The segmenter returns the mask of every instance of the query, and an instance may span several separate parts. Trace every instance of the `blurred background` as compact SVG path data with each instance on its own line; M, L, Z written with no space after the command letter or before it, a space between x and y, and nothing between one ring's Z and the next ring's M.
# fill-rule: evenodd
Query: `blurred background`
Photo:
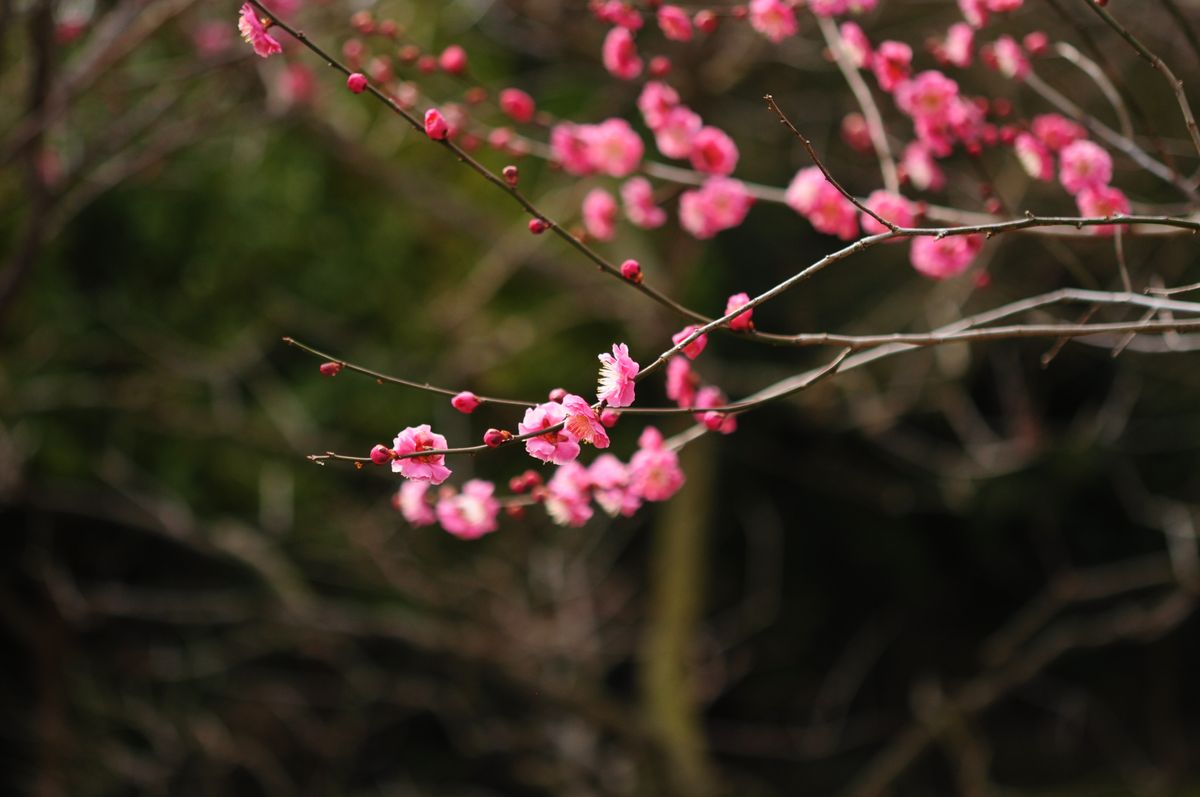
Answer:
M261 61L236 36L237 3L187 0L0 1L0 566L0 793L27 795L1009 795L1200 795L1196 518L1200 489L1200 378L1190 340L1007 341L913 352L848 373L739 420L739 432L684 448L685 490L633 517L564 530L535 510L476 543L407 525L393 507L392 474L305 461L326 449L362 455L406 426L427 422L455 443L515 421L494 407L463 417L441 399L346 372L330 380L285 335L388 373L500 395L539 396L560 385L584 393L594 379L595 353L622 339L646 362L682 323L601 274L551 236L529 236L520 210L285 39L286 54ZM339 52L357 10L396 20L422 53L461 43L472 58L469 79L405 74L437 101L460 100L471 85L526 88L549 113L583 121L635 116L636 85L611 82L598 62L603 29L578 1L329 2L304 4L295 15L317 43ZM783 187L807 159L759 100L770 91L853 191L877 188L876 165L840 140L841 117L858 109L807 16L798 37L777 48L735 23L687 48L644 36L676 63L670 79L689 104L739 141L739 178ZM938 284L917 276L900 246L849 260L754 314L762 330L865 332L920 330L1057 286L1120 288L1111 240L1027 236L989 242L975 275ZM837 246L782 206L759 203L744 226L701 243L671 224L651 233L624 225L606 255L635 258L665 291L710 314L734 291L760 292ZM1194 167L1170 91L1077 1L1031 0L994 32L1042 29L1095 57L1130 103L1143 143ZM1063 193L1030 186L1013 157L947 161L950 189L932 200L979 212L989 183L1009 208L1074 213ZM819 364L829 352L772 350L716 336L698 367L735 397ZM1200 70L1195 2L1111 2L1186 80ZM1192 236L1126 238L1135 288L1200 280ZM922 42L960 18L954 2L895 1L861 21L871 37ZM571 220L589 186L525 158L521 184L550 215ZM1038 74L1103 117L1112 114L1094 83L1074 66L1048 58ZM962 79L973 93L1008 97L1021 117L1049 110L1037 97L978 67ZM528 465L519 449L456 462L456 476L506 479ZM1172 193L1118 158L1116 183L1143 204L1174 203ZM613 450L628 457L641 426L617 426ZM512 158L483 148L478 157L496 170ZM649 381L649 403L663 403L661 380ZM668 435L688 428L678 416L660 423ZM885 109L898 140L910 133Z

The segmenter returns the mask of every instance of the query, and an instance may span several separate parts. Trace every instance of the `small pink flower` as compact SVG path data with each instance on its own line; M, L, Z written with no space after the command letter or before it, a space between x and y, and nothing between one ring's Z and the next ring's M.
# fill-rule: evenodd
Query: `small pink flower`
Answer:
M598 449L608 448L610 441L606 432L595 411L582 397L574 394L566 394L561 403L567 413L565 428L581 442L590 443Z
M1088 140L1079 140L1065 147L1060 153L1059 181L1070 194L1077 194L1081 191L1088 188L1096 189L1107 185L1112 177L1112 159L1102 147Z
M965 23L955 23L949 28L942 52L947 62L954 66L965 69L971 65L973 58L974 30L971 26Z
M586 194L582 204L582 216L585 227L590 236L601 241L607 241L613 239L615 232L615 224L618 212L618 206L614 197L604 189L594 188Z
M736 431L737 427L736 416L725 412L710 411L697 413L693 416L711 431L718 432L728 435ZM706 386L697 392L694 407L701 409L724 406L727 402L727 398L721 390L714 386Z
M839 29L844 48L855 66L861 69L869 67L873 54L870 42L864 31L856 22L846 22L841 24Z
M709 125L700 129L693 138L690 154L690 161L696 170L709 174L725 176L733 172L739 157L738 150L732 139L720 129Z
M644 279L644 275L638 262L633 259L627 259L620 265L620 272L623 278L636 284L640 284Z
M433 508L425 498L430 486L429 482L415 481L404 481L395 496L394 503L405 519L411 526L418 527L430 525L436 522L436 516Z
M846 13L848 9L848 0L808 0L808 6L814 15L821 17L831 17Z
M550 132L550 144L554 160L561 165L564 170L570 174L580 176L592 173L593 167L588 148L580 131L580 126L567 122L555 125Z
M667 364L666 385L666 395L680 407L687 408L692 407L699 382L699 378L692 369L688 360L680 357L671 357Z
M1087 187L1074 196L1081 215L1089 217L1107 217L1130 214L1131 207L1128 197L1119 189L1109 186ZM1098 235L1111 235L1119 225L1101 225L1090 228Z
M656 130L661 125L666 114L679 103L679 95L670 85L659 81L648 81L638 97L637 104L647 126L652 130Z
M773 42L778 43L784 39L797 34L797 24L794 11L790 3L780 0L752 0L749 4L749 18L751 26L761 34Z
M559 464L573 461L580 452L579 444L572 433L565 429L561 429L529 438L525 442L526 450L531 456L544 462ZM518 424L518 434L524 435L557 425L565 421L568 413L561 403L548 402L526 410L523 420Z
M438 58L438 64L443 71L449 74L457 75L462 73L467 69L468 59L466 51L460 45L450 45L444 49Z
M626 27L614 27L609 32L605 39L602 50L602 60L607 71L615 77L624 80L632 80L640 74L643 68L643 62L637 52L633 37Z
M911 185L918 190L939 190L945 185L945 178L944 174L933 158L927 146L919 142L912 142L905 148L902 159L902 165L906 176Z
M794 210L807 218L814 228L823 233L837 235L847 241L857 236L858 230L858 210L826 178L818 167L813 166L800 170L791 181L785 195L785 202Z
M501 111L515 121L523 124L532 121L536 109L534 99L527 93L517 88L506 88L499 93L498 101Z
M901 227L911 227L915 220L917 208L914 204L902 196L883 190L876 190L869 195L864 203L865 206L887 220ZM864 213L861 217L861 225L864 232L871 235L887 232L888 228L881 224L869 215Z
M626 407L633 405L635 394L635 379L640 369L638 363L632 360L629 354L627 345L622 343L612 345L612 354L602 353L597 356L601 364L599 375L598 399L615 408Z
M584 525L593 515L593 510L590 504L591 479L586 468L576 462L569 462L560 466L546 485L546 495L544 503L547 512L556 524L575 527Z
M742 223L754 201L742 182L731 178L713 177L706 181L700 189L685 191L679 198L679 215L681 226L696 238L706 239L723 230L738 226Z
M977 234L967 236L949 236L941 238L927 236L914 238L910 252L910 262L917 271L934 279L944 279L963 273L983 246L983 237Z
M607 0L599 6L598 18L613 25L617 25L632 31L640 30L644 23L642 17L638 10L628 3L621 0Z
M498 528L497 517L499 510L499 503L493 496L495 488L494 484L483 480L471 479L464 484L461 493L444 495L437 501L436 512L437 520L447 532L462 539L476 539Z
M731 319L728 323L730 329L736 331L747 331L753 328L752 318L753 314L753 307ZM748 294L742 292L729 296L723 315L727 316L735 312L738 308L746 306L750 300Z
M960 10L968 24L975 28L981 28L987 23L988 15L987 9L985 5L985 0L957 0Z
M1054 165L1052 156L1048 148L1034 135L1027 133L1019 133L1015 139L1013 144L1015 152L1022 166L1029 175L1039 180L1048 181L1054 178Z
M471 414L481 403L477 396L472 391L462 391L452 397L451 402L453 408L464 414Z
M663 5L657 11L657 22L664 36L668 39L676 41L686 42L692 39L693 33L691 21L687 13L677 6L671 5Z
M937 70L926 70L909 80L902 81L896 88L895 99L898 107L913 118L930 122L945 122L950 120L953 113L960 107L957 103L959 95L959 88L956 82Z
M690 360L695 360L703 351L707 343L707 334L701 334L682 349L683 354ZM672 336L673 345L678 345L684 340L690 336L700 328L696 325L690 325Z
M426 111L424 118L424 128L428 137L435 140L443 140L447 138L449 133L449 125L445 118L439 110L435 108L431 108Z
M256 54L263 58L282 52L282 48L278 40L269 34L262 20L257 15L256 10L250 3L246 3L241 7L238 27L242 37L247 43L251 44Z
M631 179L622 184L620 191L622 202L626 216L636 226L648 229L656 228L663 225L666 220L666 211L654 204L652 185L646 178L639 176ZM624 265L621 271L624 275ZM627 280L632 278L626 275Z
M1022 40L1022 44L1025 49L1030 55L1035 57L1043 54L1047 49L1049 45L1049 38L1044 32L1038 31L1034 31L1025 35Z
M664 447L661 433L655 427L646 427L639 439L639 449L632 457L629 464L629 486L634 493L647 501L663 501L668 499L678 491L685 481L684 475L679 465L676 453Z
M596 125L586 125L578 127L578 133L587 149L587 158L593 169L615 177L622 177L628 175L638 167L644 152L644 146L640 137L624 119L612 118Z
M702 118L687 106L675 106L664 113L654 129L656 145L660 152L666 157L679 159L688 157L692 152L694 142L703 126Z
M641 498L633 491L629 489L629 469L612 454L603 454L596 459L588 469L588 476L592 486L593 496L604 511L611 516L621 515L632 516L641 505Z
M910 46L901 42L888 40L881 43L876 51L871 64L872 70L880 86L884 91L891 92L903 79L907 78L910 72L912 59L912 50Z
M1004 13L1016 10L1023 6L1024 0L986 0L986 4L989 11L996 13Z
M1053 152L1058 152L1076 141L1086 138L1086 130L1080 125L1058 114L1046 114L1035 117L1031 124L1031 129L1034 135Z
M1030 65L1023 49L1012 37L1006 35L999 38L992 44L992 51L998 70L1006 77L1022 82L1028 75L1030 71Z
M443 454L411 456L392 460L392 470L409 479L420 481L427 481L435 485L441 484L450 476L451 470L444 465L445 458ZM397 455L401 457L432 449L447 449L447 442L444 436L432 432L429 425L423 424L416 427L408 427L400 432L394 439L393 447Z

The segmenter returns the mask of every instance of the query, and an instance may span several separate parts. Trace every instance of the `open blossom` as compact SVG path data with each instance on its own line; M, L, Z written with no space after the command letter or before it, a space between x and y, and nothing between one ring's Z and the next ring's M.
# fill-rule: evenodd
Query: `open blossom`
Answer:
M585 227L589 235L598 240L605 241L611 240L615 233L615 224L618 212L618 206L614 197L604 189L594 188L586 194L582 204L582 216Z
M687 158L692 152L694 142L703 125L701 116L685 106L676 106L663 113L658 124L654 129L656 145L661 153L670 158Z
M654 203L652 186L646 178L639 176L625 181L622 185L620 191L622 202L626 216L634 225L647 229L657 228L664 224L667 218L666 211Z
M941 52L947 63L960 68L966 68L970 66L973 58L974 30L971 26L965 23L954 23L948 30Z
M896 87L895 98L897 106L914 119L932 122L943 122L950 121L952 116L958 109L959 86L956 82L937 70L925 70L909 80L904 80Z
M1022 81L1027 77L1030 71L1030 64L1022 47L1011 37L1006 35L999 38L992 45L992 54L995 60L996 66L1000 73L1011 79Z
M912 56L912 50L910 46L904 43L890 40L881 43L875 52L871 65L872 70L881 88L885 91L890 92L903 80L908 77L911 68Z
M269 34L266 27L257 15L256 10L251 4L246 3L241 7L238 27L242 37L247 43L251 44L256 54L263 58L282 52L282 48L278 40Z
M1013 143L1015 153L1026 172L1036 179L1047 181L1052 180L1054 175L1054 166L1053 159L1048 148L1034 135L1027 133L1019 133Z
M554 160L569 174L580 176L591 174L594 170L589 149L580 131L580 126L569 122L556 124L550 131L550 145Z
M433 508L426 499L426 495L430 486L429 482L406 480L401 485L395 497L394 503L408 523L417 527L431 525L436 522L436 516Z
M695 360L703 351L707 343L707 334L701 334L685 346L682 350L683 354L690 360ZM684 340L696 332L700 328L696 325L690 325L672 336L672 341L674 345L678 345Z
M1075 198L1081 215L1092 217L1106 217L1130 213L1131 209L1128 197L1119 189L1109 186L1103 186L1095 188L1085 188L1078 193ZM1112 234L1118 225L1101 225L1090 228L1097 235Z
M534 100L528 93L516 88L507 88L500 91L498 98L498 103L501 111L518 123L527 123L532 121L536 108Z
M910 184L918 190L940 190L945 184L945 175L932 156L927 146L920 142L911 142L904 150L901 165Z
M620 177L628 175L638 167L644 152L644 145L641 138L624 119L612 118L598 124L578 126L577 131L586 148L586 156L592 168L609 176Z
M1112 177L1112 159L1102 147L1088 140L1080 140L1069 145L1060 152L1059 181L1070 194L1076 194L1087 188L1099 188L1107 185Z
M746 331L753 328L752 319L754 309L751 308L729 320L729 329L736 331ZM729 296L723 315L727 316L749 303L749 296L744 292Z
M677 492L685 480L675 452L664 447L662 435L656 428L647 426L639 438L639 449L632 457L629 464L629 487L639 496L648 501L665 501Z
M603 454L596 459L587 470L591 484L593 497L605 512L611 516L621 515L632 516L642 504L641 498L629 487L629 472L627 466L611 454Z
M525 442L526 451L532 456L544 462L559 464L573 461L579 455L580 447L573 434L564 428L529 438ZM527 409L522 420L518 425L519 434L524 435L554 426L566 420L567 412L561 403L548 402Z
M1044 114L1033 118L1031 125L1031 131L1043 144L1053 152L1058 152L1076 141L1086 138L1087 134L1085 129L1081 125L1058 114Z
M693 406L695 395L700 379L692 369L688 360L680 357L671 357L667 364L666 383L666 395L679 406L685 408Z
M597 416L596 412L584 398L574 394L566 394L561 403L567 412L566 423L566 429L581 442L590 443L598 449L608 448L610 442L604 427Z
M696 170L709 174L724 176L731 174L735 169L739 155L738 150L732 139L719 128L707 126L700 129L693 137L689 159Z
M932 236L917 237L913 241L910 253L910 262L917 271L934 279L945 279L962 273L970 264L983 246L983 237L979 235L964 235L939 238Z
M846 22L841 24L839 29L843 45L852 62L860 69L869 67L873 54L870 42L864 31L856 22Z
M743 222L754 200L742 183L735 179L724 177L713 177L706 181L700 189L687 191L679 197L679 214L681 226L696 238L706 239L723 230L738 226Z
M643 68L643 61L638 55L632 34L624 27L614 27L609 32L605 39L602 50L602 58L605 68L615 77L625 80L632 80L640 74Z
M626 343L613 344L612 354L602 353L597 356L601 364L598 387L598 399L615 408L631 406L634 402L635 390L635 379L640 369L639 364L631 359Z
M676 90L668 84L658 81L648 81L639 95L637 105L647 126L652 130L656 130L661 124L666 114L679 103L680 98Z
M466 482L459 493L443 495L438 501L436 507L437 520L447 532L462 539L475 539L498 529L497 519L499 504L493 495L495 487L491 482L475 479Z
M749 20L753 28L774 43L778 43L788 37L795 35L797 31L797 23L792 5L784 0L752 0L749 4Z
M547 512L556 524L568 526L582 526L593 516L593 510L590 503L591 493L591 479L587 469L575 461L561 465L546 485L546 495L544 503Z
M916 206L911 202L902 196L881 189L873 192L865 201L863 205L883 218L900 227L912 227L916 216ZM861 216L861 225L864 232L871 235L887 232L889 229L864 212Z
M450 476L451 470L444 465L445 457L442 453L434 455L420 455L394 459L391 463L392 470L409 479L420 481L427 481L435 485L440 484ZM423 424L416 427L407 427L394 438L393 447L397 455L409 455L426 450L447 448L447 442L444 436L432 432L429 425Z
M657 11L657 22L663 34L667 39L685 42L691 40L693 35L691 20L687 13L676 5L663 5Z
M854 238L858 232L858 210L825 177L819 168L814 166L800 170L790 183L785 195L785 202L794 210L807 218L814 228L823 233L837 235L846 240Z

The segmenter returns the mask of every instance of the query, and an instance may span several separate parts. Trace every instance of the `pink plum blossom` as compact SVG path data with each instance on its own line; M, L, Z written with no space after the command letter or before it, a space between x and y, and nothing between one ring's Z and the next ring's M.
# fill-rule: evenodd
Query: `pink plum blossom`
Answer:
M663 34L667 39L684 42L691 41L693 34L691 19L686 12L677 6L671 5L663 5L657 11L657 22Z
M602 50L602 59L605 67L613 76L623 80L632 80L640 74L643 68L643 61L638 55L632 34L624 27L614 27L609 32L605 39Z
M785 202L794 210L807 218L814 228L823 233L836 235L846 240L856 237L858 230L858 211L850 201L826 179L820 168L814 166L800 170L791 181L785 195Z
M585 227L589 235L597 240L606 241L611 240L615 233L615 224L618 212L618 206L614 197L604 189L594 188L586 194L582 204L582 216Z
M598 16L601 20L633 31L639 30L645 24L638 10L630 4L621 0L607 0L600 5Z
M989 11L997 13L1004 13L1016 10L1023 6L1024 0L986 0L986 4Z
M1019 161L1027 173L1034 178L1045 181L1053 180L1054 175L1054 167L1053 158L1048 148L1035 136L1029 133L1019 133L1014 141L1013 146Z
M849 7L848 0L808 0L808 9L815 15L821 17L830 17L846 13Z
M985 0L958 0L958 4L966 22L974 28L981 28L987 23L988 17L988 12L986 7Z
M1057 114L1046 114L1035 117L1031 124L1031 131L1045 146L1053 152L1058 152L1076 141L1086 138L1087 134L1085 129L1077 123Z
M686 158L693 152L693 144L703 126L702 118L687 106L675 106L662 115L658 126L654 128L656 146L663 155L670 158Z
M590 443L598 449L608 448L610 442L604 427L597 416L596 412L584 398L574 394L566 394L561 403L567 413L565 429L581 442Z
M666 395L679 406L685 408L693 406L696 390L699 383L699 378L695 373L687 359L680 357L672 357L667 363L666 384Z
M426 111L424 118L424 129L429 138L436 140L443 140L447 138L449 134L449 124L446 119L438 109L431 108Z
M452 397L451 402L453 408L465 414L471 414L481 403L477 396L472 391L462 391Z
M1076 194L1087 188L1099 188L1108 184L1112 177L1112 159L1102 147L1088 140L1079 140L1064 148L1060 153L1059 181L1070 194Z
M627 345L622 343L612 345L612 354L602 353L597 356L601 364L598 383L598 399L615 408L626 407L633 405L635 394L635 380L640 369L639 365L630 357Z
M1129 199L1123 192L1116 188L1109 186L1083 188L1075 197L1078 208L1081 215L1091 217L1106 217L1129 214L1131 210ZM1119 225L1101 225L1090 228L1098 235L1112 234Z
M278 40L269 34L266 27L258 16L255 7L246 2L241 8L238 27L242 37L247 43L251 44L256 54L263 58L282 52L282 48Z
M863 205L885 219L900 227L911 227L915 220L917 208L912 202L902 196L880 189L871 193ZM861 216L861 225L864 232L871 235L888 232L888 228L864 212Z
M546 485L546 494L544 505L552 520L559 525L578 527L583 525L594 515L590 502L591 479L587 469L576 462L568 462L559 467Z
M690 360L695 360L703 351L707 343L707 334L701 334L685 346L682 350L683 354ZM700 326L694 325L689 325L671 337L674 345L678 345L698 330Z
M666 114L679 103L679 95L670 85L659 81L648 81L639 95L637 103L639 109L647 126L652 130L656 130L662 124Z
M723 230L738 226L745 218L754 201L742 182L731 178L713 177L708 180L697 190L686 191L680 196L679 213L681 226L696 238L706 239Z
M574 460L580 452L580 447L574 435L565 428L536 436L525 440L526 451L532 456L544 462L552 462L560 465ZM548 402L527 409L522 420L518 425L518 434L523 435L552 427L564 422L567 417L567 411L562 404L555 402Z
M594 170L616 177L622 177L631 173L638 167L644 152L644 146L640 137L624 119L612 118L598 124L580 126L577 131L587 149L587 158Z
M752 0L749 4L749 20L752 27L761 34L773 42L778 43L784 39L797 34L797 23L792 5L784 0Z
M612 454L603 454L596 459L587 470L592 487L593 497L605 512L611 516L621 515L632 516L642 504L641 498L629 487L629 469Z
M518 123L527 123L533 120L536 108L534 100L528 93L516 88L507 88L500 91L498 98L498 103L501 111Z
M661 227L666 221L666 211L654 204L653 191L651 184L646 178L639 176L625 181L620 188L622 202L626 217L635 225L647 229Z
M1022 82L1028 75L1030 71L1030 64L1022 47L1011 37L1006 35L999 38L992 45L992 51L998 71L1006 77Z
M731 434L736 431L737 425L736 416L725 412L706 412L696 413L694 417L711 431L727 434ZM727 402L727 398L721 390L714 386L707 386L702 388L697 392L694 406L699 409L724 406Z
M394 438L393 449L397 455L404 458L393 459L391 463L392 470L409 479L429 482L435 485L442 484L451 474L451 470L444 465L445 459L444 454L408 456L426 450L447 448L446 438L439 434L433 433L429 425L423 424L416 427L407 427Z
M437 520L447 532L462 539L475 539L498 529L497 519L499 504L493 495L495 487L491 482L475 479L466 482L459 493L443 495L438 501L436 507Z
M629 464L629 485L634 492L646 501L665 501L675 494L685 481L684 475L679 465L676 453L665 447L661 433L654 427L648 425L639 437L639 449L632 457Z
M739 314L728 322L729 328L735 331L747 331L753 328L752 318L753 314L753 307ZM723 315L728 316L749 303L750 299L747 293L743 292L729 296Z
M902 159L902 166L909 183L918 190L940 190L945 184L944 174L933 158L927 146L919 142L913 142L905 147Z
M908 77L911 68L912 56L912 50L910 46L904 43L890 40L881 43L876 50L871 65L872 70L881 88L885 91L890 92L903 80Z
M738 150L732 139L719 128L707 126L700 129L693 137L690 158L691 163L696 170L709 174L726 176L734 172L739 156Z
M974 29L966 23L954 23L948 30L946 38L942 48L942 53L947 63L960 68L966 68L970 66L973 59Z
M949 121L958 107L959 86L956 82L937 70L928 70L920 73L911 79L903 81L896 87L895 96L897 107L915 119L936 122Z
M430 486L429 482L406 480L400 486L394 500L395 505L409 524L415 527L431 525L436 522L436 516L433 508L426 499L426 494Z
M843 22L839 28L843 46L855 66L861 69L869 67L873 54L870 42L864 31L856 22Z
M917 271L933 279L945 279L962 273L974 259L982 247L984 238L978 234L964 236L948 236L941 238L930 236L917 237L913 241L910 253L910 262Z
M579 126L569 122L556 124L550 131L550 146L554 160L569 174L580 176L591 174L594 169L589 150L580 132Z
M457 75L461 74L466 70L468 62L468 57L464 48L457 44L453 44L445 48L438 58L438 64L443 71L449 74Z

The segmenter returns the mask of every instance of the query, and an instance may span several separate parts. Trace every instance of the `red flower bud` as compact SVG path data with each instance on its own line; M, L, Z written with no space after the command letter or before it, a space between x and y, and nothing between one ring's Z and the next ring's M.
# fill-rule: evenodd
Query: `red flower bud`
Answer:
M342 370L343 366L340 362L325 362L319 366L319 370L322 375L330 377L335 376Z
M347 87L353 94L360 94L367 88L368 80L363 73L355 72L347 77Z
M381 465L386 464L396 457L394 451L381 444L377 444L372 449L370 453L370 458L373 463L377 465Z

